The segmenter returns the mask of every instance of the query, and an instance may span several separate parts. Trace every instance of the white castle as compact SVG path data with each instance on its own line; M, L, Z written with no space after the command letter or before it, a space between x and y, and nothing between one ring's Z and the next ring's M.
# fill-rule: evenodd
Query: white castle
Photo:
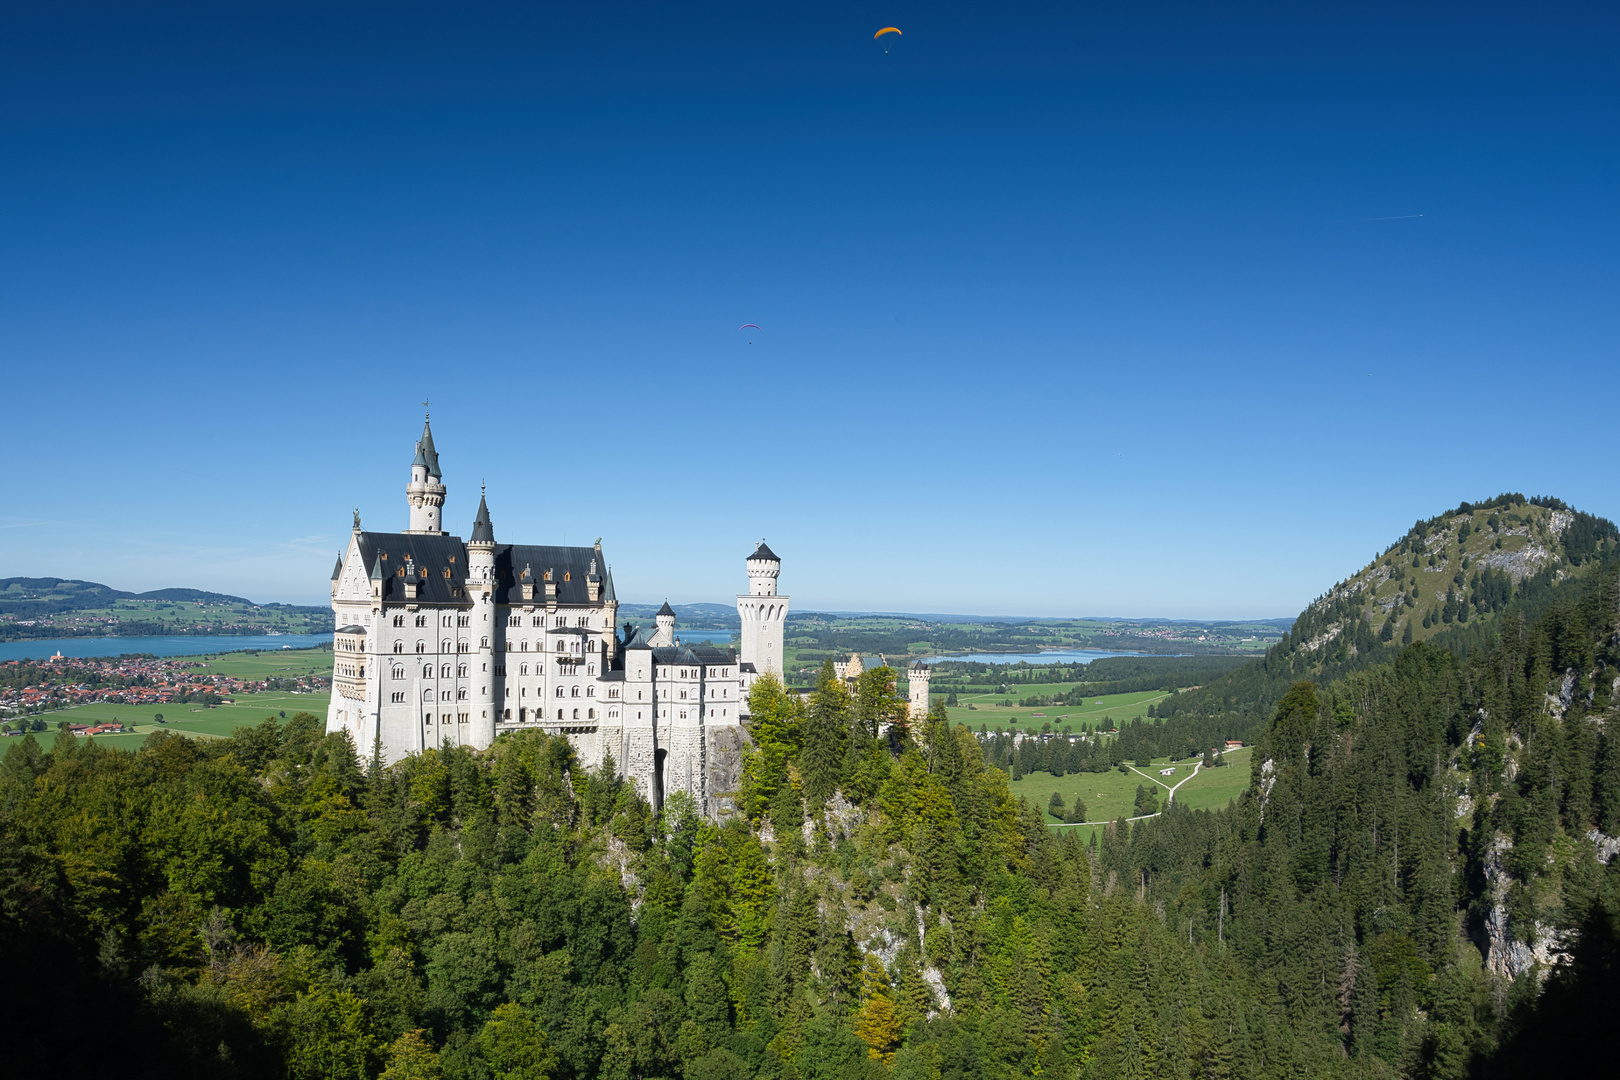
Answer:
M668 603L658 612L653 630L620 625L613 577L601 548L497 543L483 494L467 542L442 530L445 488L429 424L425 421L408 483L409 528L401 532L363 531L356 511L352 535L331 576L335 661L327 732L347 731L363 757L377 751L387 763L445 742L486 749L498 733L532 728L567 736L584 765L598 769L609 754L646 799L659 806L667 793L687 792L710 817L727 814L740 779L748 689L760 673L782 674L783 629L790 598L776 593L781 561L762 541L746 561L749 591L736 599L742 626L741 650L679 643Z

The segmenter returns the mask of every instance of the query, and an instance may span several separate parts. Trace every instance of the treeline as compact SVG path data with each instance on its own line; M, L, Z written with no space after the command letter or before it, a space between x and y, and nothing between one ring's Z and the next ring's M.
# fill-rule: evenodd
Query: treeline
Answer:
M1075 688L1081 698L1103 694L1172 689L1209 682L1246 664L1249 656L1205 655L1168 657L1105 657L1086 663L1031 664L1026 661L1004 665L944 659L935 664L931 687L946 691L954 688L959 693L996 693L1021 685L1065 683L1085 683Z
M943 713L909 717L888 668L866 673L850 695L827 664L807 700L763 678L749 701L755 722L733 820L705 823L681 797L656 810L605 766L584 769L566 740L532 732L501 736L487 752L443 746L383 768L306 714L205 742L159 735L134 754L64 739L49 754L18 738L0 764L0 973L28 1017L7 1035L7 1068L16 1075L589 1080L1011 1080L1012 1076L1236 1078L1517 1075L1524 1063L1563 1068L1609 1014L1620 869L1599 865L1584 831L1613 828L1620 809L1620 742L1596 721L1611 704L1620 585L1607 567L1595 582L1566 582L1534 621L1505 619L1500 643L1464 654L1423 644L1323 686L1292 683L1267 715L1249 792L1227 812L1185 811L1099 830L1089 845L1046 829L1041 812L1015 800L978 739ZM1506 984L1481 959L1551 930L1577 950L1538 1008L1534 978ZM1116 742L1145 753L1179 736L1177 718L1127 727Z

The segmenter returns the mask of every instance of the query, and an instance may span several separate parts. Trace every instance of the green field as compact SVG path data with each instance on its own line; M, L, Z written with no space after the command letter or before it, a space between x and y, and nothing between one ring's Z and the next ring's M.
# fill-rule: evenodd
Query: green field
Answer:
M74 724L93 724L114 721L137 725L134 733L94 737L106 744L126 749L138 748L152 732L167 730L207 738L228 736L235 727L255 724L284 712L289 716L302 711L325 717L329 700L329 693L307 694L268 692L238 695L233 704L210 707L193 704L135 705L97 703L41 714L50 729L33 735L43 748L50 749L58 736L56 725L62 721ZM161 713L166 721L160 724L152 719L155 713ZM6 740L0 738L0 748L7 746Z
M1225 753L1226 767L1202 771L1188 780L1187 775L1199 758L1181 760L1155 759L1147 777L1134 769L1122 774L1114 767L1103 773L1081 773L1055 777L1048 773L1034 773L1009 783L1010 790L1044 811L1053 792L1059 793L1069 805L1077 795L1086 804L1088 823L1103 824L1120 818L1135 816L1134 802L1137 785L1152 783L1159 785L1161 809L1167 790L1179 781L1186 780L1176 792L1175 799L1178 804L1194 809L1212 809L1223 806L1246 788L1250 777L1249 762L1250 748ZM1179 773L1173 778L1158 777L1157 770L1175 764ZM1045 818L1049 824L1058 825L1061 820L1048 814Z
M959 696L959 704L949 708L951 722L967 724L976 733L983 724L993 732L996 727L1039 730L1043 724L1051 723L1053 731L1061 731L1066 724L1078 732L1083 724L1110 726L1128 724L1134 717L1146 717L1148 706L1170 696L1165 691L1152 691L1117 694L1088 698L1085 704L1077 706L1016 707L1000 704L1009 699L1016 701L1019 696L1046 696L1071 689L1072 684L1053 686L1037 685L1018 688L1018 695L987 694Z

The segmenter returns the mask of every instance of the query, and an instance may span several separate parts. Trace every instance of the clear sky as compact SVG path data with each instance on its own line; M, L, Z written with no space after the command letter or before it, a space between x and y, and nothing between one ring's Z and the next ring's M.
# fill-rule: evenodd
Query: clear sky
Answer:
M356 505L371 529L405 527L404 481L428 397L455 531L468 531L483 479L502 540L605 544L623 600L725 601L743 586L742 559L762 535L781 556L795 608L1206 617L1290 615L1411 525L1459 502L1519 489L1620 518L1615 432L1620 9L1611 4L648 3L210 3L10 4L0 10L0 376L4 386L0 573L87 578L130 589L183 586L318 603ZM904 31L887 56L871 35L886 24Z

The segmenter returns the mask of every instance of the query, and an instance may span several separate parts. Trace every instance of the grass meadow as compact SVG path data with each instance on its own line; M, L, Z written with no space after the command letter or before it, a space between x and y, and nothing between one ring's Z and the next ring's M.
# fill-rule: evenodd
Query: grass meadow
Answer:
M284 712L288 717L302 711L325 718L330 695L326 692L306 694L267 692L237 695L231 704L211 707L195 704L132 705L107 703L94 703L41 714L50 729L33 735L44 749L50 749L59 735L55 725L63 721L73 724L94 724L115 721L136 725L132 734L93 736L99 741L123 749L136 749L154 732L165 730L203 738L225 737L238 726L254 725ZM154 715L162 713L164 723L155 722ZM8 744L0 739L0 749Z
M1132 769L1122 774L1114 767L1103 773L1078 773L1055 777L1048 773L1034 773L1009 783L1010 790L1044 812L1054 791L1063 796L1067 805L1077 796L1087 805L1087 824L1067 827L1086 830L1117 819L1135 816L1135 794L1138 784L1158 784L1161 809L1168 789L1183 779L1187 781L1176 791L1175 802L1191 809L1217 809L1246 789L1250 776L1250 747L1224 754L1225 767L1200 771L1190 779L1186 777L1199 758L1176 760L1167 758L1155 759L1147 777ZM1175 777L1160 777L1157 770L1173 766L1178 770ZM1060 825L1060 818L1046 814L1047 824Z

